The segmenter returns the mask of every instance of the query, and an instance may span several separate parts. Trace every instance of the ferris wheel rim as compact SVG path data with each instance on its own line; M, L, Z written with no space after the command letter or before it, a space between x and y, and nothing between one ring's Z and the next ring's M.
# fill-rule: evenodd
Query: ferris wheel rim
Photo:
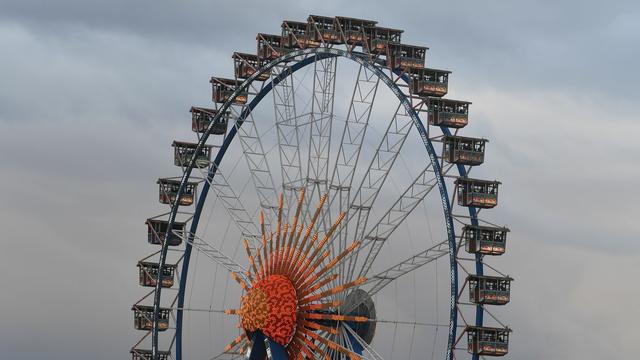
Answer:
M449 196L437 155L424 124L408 98L383 70L365 58L369 55L331 48L321 47L294 51L286 54L262 67L238 86L230 97L222 106L216 117L219 118L229 108L236 97L245 90L262 74L269 71L277 65L304 55L312 55L296 62L263 87L260 91L242 111L240 119L230 130L210 167L207 178L213 179L229 146L234 140L238 127L242 126L244 120L268 93L272 91L273 87L299 69L323 59L334 57L343 57L356 62L376 74L396 96L411 118L418 131L433 165L445 217L449 245L451 285L451 300L448 342L446 359L451 359L457 328L457 313L456 298L458 290L458 265L455 257L457 248L455 230ZM178 295L178 307L175 333L176 359L182 359L182 328L184 296L192 246L187 242L184 252ZM161 287L158 282L154 296L154 311L152 337L152 349L154 358L158 352L158 335L157 320L160 307ZM194 234L198 227L199 218L206 200L210 186L206 181L197 202L189 234ZM194 157L184 171L177 195L178 199L191 176L191 172L196 165ZM198 142L197 152L203 147L212 131L211 124ZM160 269L165 265L168 243L163 243L159 263ZM173 204L169 218L169 230L175 219L180 205ZM482 307L477 306L476 324L482 323ZM477 222L476 209L468 208L473 221ZM482 258L476 257L476 266L482 269ZM458 171L462 177L466 172L463 166L458 165ZM444 133L448 132L447 128L442 128Z

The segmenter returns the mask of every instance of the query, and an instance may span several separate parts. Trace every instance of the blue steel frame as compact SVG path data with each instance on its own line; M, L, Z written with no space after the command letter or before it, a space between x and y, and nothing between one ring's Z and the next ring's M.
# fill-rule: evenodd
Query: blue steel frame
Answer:
M244 120L250 113L271 90L276 85L294 72L318 60L333 57L343 57L356 62L377 75L396 96L410 116L422 139L433 167L443 208L449 245L450 267L450 319L446 360L451 360L457 332L457 306L456 301L458 290L458 269L456 259L456 239L448 193L436 152L428 136L427 130L412 105L410 100L381 68L369 61L369 55L332 48L313 48L290 52L264 66L243 82L220 108L218 113L198 142L196 153L203 148L218 118L228 110L236 96L247 89L256 78L279 64L300 56L311 55L293 64L267 84L262 89L243 110L240 117L225 138L207 174L207 179L199 196L190 230L190 238L196 232L202 211L209 189L209 183L213 178L227 150ZM176 324L176 360L182 360L182 327L184 296L191 252L192 248L188 240L185 247L179 288ZM161 283L157 281L154 297L154 310L152 336L152 358L158 360L158 319L161 296ZM180 197L189 179L195 163L194 157L184 171L176 198ZM179 206L177 202L172 205L166 238L176 217ZM161 248L159 263L160 268L165 267L168 245L166 241ZM483 309L479 305L476 311L476 325L482 326ZM481 276L483 267L481 257L476 255L476 269ZM476 209L469 208L472 223L477 224ZM466 170L459 164L458 171L461 176L466 175ZM442 131L446 134L450 133L448 129L443 127Z

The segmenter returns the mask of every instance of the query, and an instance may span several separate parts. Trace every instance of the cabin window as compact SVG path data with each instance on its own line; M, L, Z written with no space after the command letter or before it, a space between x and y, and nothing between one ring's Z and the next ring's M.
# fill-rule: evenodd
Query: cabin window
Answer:
M488 141L484 139L451 136L445 136L443 139L443 151L442 156L444 160L450 163L475 166L482 164L484 160L485 143Z
M241 84L241 82L233 79L217 78L213 77L210 81L212 85L212 100L217 103L224 103L228 101L233 95L235 91ZM244 90L237 94L235 98L233 98L233 104L240 105L246 104L248 97L248 91Z
M168 227L168 222L166 221L154 219L148 219L146 223L148 228L148 243L156 245L162 245L164 242ZM182 238L184 233L185 223L178 222L174 222L171 232L169 234L169 246L179 246L182 242Z
M462 206L484 208L491 208L497 206L498 188L500 182L496 181L490 181L459 177L455 182L457 187L458 204Z
M190 111L192 114L192 131L199 133L204 133L208 128L211 122L216 121L212 127L211 134L218 135L222 135L226 134L227 126L229 118L229 113L228 111L216 119L218 112L217 110L211 109L192 107Z

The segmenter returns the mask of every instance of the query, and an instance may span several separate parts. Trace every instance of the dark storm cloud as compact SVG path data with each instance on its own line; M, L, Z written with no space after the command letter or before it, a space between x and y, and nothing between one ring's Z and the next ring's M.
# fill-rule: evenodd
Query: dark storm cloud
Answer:
M8 1L0 0L0 162L3 199L0 203L0 217L4 231L0 263L2 273L0 350L7 359L108 359L124 357L134 338L128 306L140 291L136 284L134 264L145 251L143 220L162 207L153 205L158 193L153 178L167 174L171 139L188 137L188 106L209 103L209 75L231 73L230 55L234 50L254 51L256 32L276 33L283 18L303 20L310 13L371 18L386 26L405 28L406 42L430 46L429 65L453 70L451 96L473 100L473 121L465 131L490 138L487 164L474 174L504 180L497 218L514 229L509 255L498 261L516 277L514 300L505 315L515 328L512 359L558 358L573 359L604 357L614 352L630 359L636 354L631 336L601 336L614 333L635 334L632 320L640 315L633 302L640 294L630 286L640 263L636 206L639 148L636 138L640 133L635 107L639 96L640 8L635 2L573 1L457 1L449 2L293 1L289 2L241 1Z

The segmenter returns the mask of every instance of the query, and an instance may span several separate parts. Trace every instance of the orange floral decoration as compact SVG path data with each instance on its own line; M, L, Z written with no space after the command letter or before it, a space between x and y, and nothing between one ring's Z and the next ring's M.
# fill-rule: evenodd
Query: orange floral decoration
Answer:
M329 284L337 279L338 275L331 272L337 264L359 246L359 242L355 242L329 261L328 243L345 216L342 212L331 227L319 241L319 235L315 230L317 220L326 201L326 195L322 196L308 227L299 222L305 193L303 189L300 193L294 218L291 224L282 222L283 194L280 195L278 214L278 220L275 231L269 234L265 231L264 214L260 213L260 223L262 231L262 244L253 253L246 238L243 243L249 259L250 267L246 274L247 283L240 274L232 273L232 277L246 290L240 301L240 309L225 310L227 314L239 315L240 321L239 326L245 331L224 348L227 353L244 353L252 343L247 334L256 331L260 331L271 340L286 347L289 359L315 359L318 354L328 360L331 359L326 349L340 352L355 360L360 360L360 356L331 340L331 335L337 335L337 329L325 325L327 321L369 322L368 317L341 315L337 314L341 301L326 301L332 297L367 280L362 277L347 283L329 287ZM326 336L321 331L327 332Z

